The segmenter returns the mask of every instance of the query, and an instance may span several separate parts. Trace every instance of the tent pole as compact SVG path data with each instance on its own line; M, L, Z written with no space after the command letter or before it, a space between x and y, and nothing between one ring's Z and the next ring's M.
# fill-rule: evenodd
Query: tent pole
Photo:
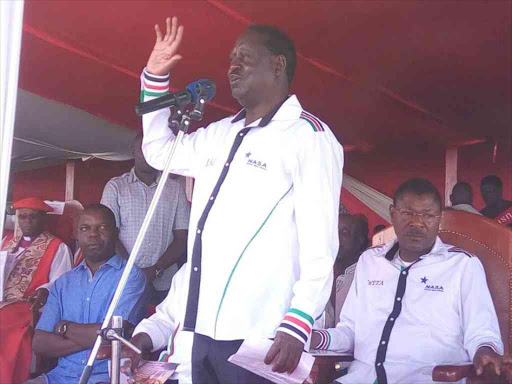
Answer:
M75 160L68 160L66 163L66 176L65 197L65 201L73 200L74 198L74 191L75 169Z
M4 221L7 196L9 188L12 147L18 87L18 81L22 33L23 21L24 1L11 2L10 1L0 2L0 24L1 28L0 39L0 77L2 80L0 83L0 213L0 238L3 238Z
M457 182L457 169L458 151L458 147L446 148L445 165L445 206L451 206L450 197L451 192L453 188Z

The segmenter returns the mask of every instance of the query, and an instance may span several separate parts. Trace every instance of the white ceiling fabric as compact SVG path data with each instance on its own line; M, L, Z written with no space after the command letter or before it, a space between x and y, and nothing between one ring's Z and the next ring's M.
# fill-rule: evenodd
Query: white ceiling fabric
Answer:
M12 154L12 163L13 171L37 168L61 162L67 159L82 159L97 158L118 161L131 159L131 143L136 133L133 129L114 124L77 108L19 89L18 94L17 107Z

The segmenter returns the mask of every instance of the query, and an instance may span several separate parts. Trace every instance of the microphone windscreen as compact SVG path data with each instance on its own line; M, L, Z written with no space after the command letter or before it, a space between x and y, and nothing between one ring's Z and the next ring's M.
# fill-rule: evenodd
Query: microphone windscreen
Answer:
M192 103L196 103L200 97L204 97L208 101L214 98L216 94L216 85L214 81L209 79L203 78L188 84L186 88L191 92L192 96Z

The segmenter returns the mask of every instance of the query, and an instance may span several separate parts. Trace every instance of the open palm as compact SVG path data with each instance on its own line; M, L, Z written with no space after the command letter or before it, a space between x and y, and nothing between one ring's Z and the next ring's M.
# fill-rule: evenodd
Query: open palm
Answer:
M150 74L159 75L165 75L169 73L171 69L178 61L182 59L182 56L176 53L179 47L182 39L184 27L182 26L178 26L178 21L176 17L171 18L169 16L166 20L166 32L164 36L158 24L155 26L156 38L156 42L152 52L148 60L146 68Z

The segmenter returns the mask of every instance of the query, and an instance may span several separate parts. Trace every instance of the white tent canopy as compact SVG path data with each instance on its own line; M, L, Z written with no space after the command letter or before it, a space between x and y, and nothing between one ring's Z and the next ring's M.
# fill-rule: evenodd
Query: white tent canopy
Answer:
M127 160L131 158L131 142L136 133L133 129L114 124L77 108L19 89L12 155L12 163L13 171L32 169L60 163L64 160L71 159L80 159L85 160L93 157L108 160Z

